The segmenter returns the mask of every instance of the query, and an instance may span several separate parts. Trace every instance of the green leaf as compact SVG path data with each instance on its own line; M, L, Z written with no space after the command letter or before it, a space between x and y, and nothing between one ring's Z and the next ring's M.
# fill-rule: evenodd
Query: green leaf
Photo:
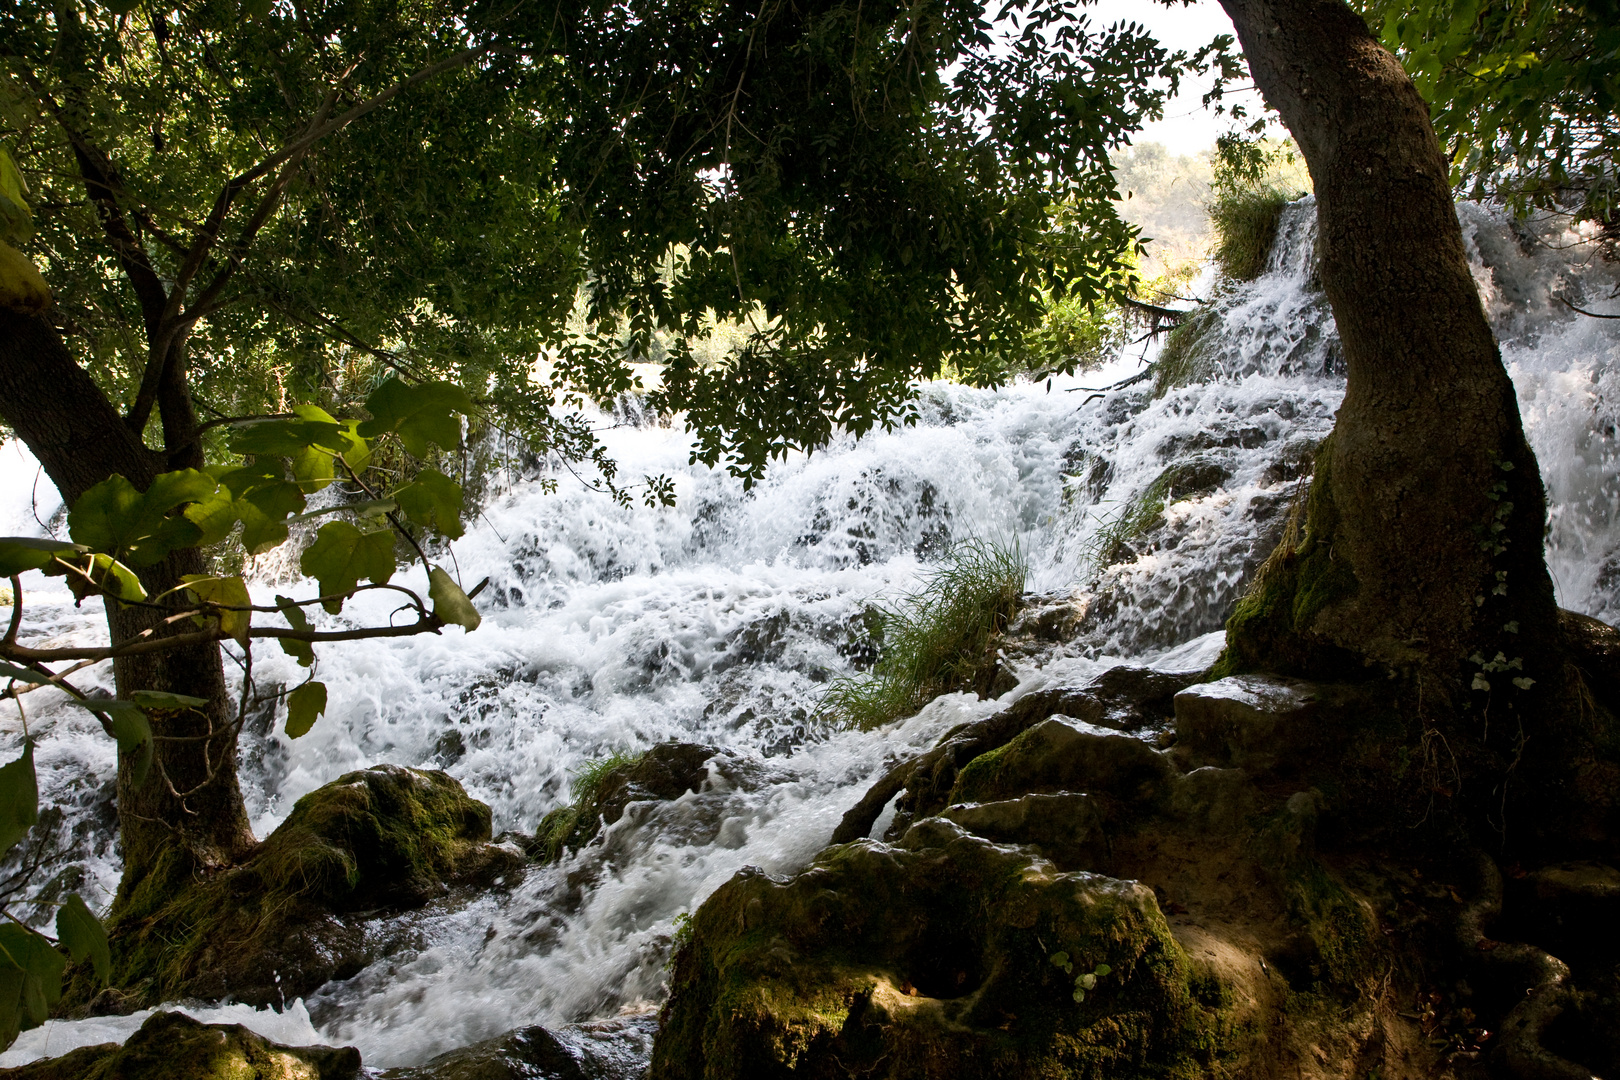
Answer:
M475 630L481 624L481 617L466 594L443 569L436 565L429 569L429 596L433 603L433 614L444 623L462 626L467 631Z
M455 414L474 415L474 405L465 390L453 384L442 382L409 385L396 378L389 378L366 399L365 406L373 418L358 425L358 434L369 440L392 431L408 452L420 459L428 454L430 441L446 449L457 447L461 438L461 422Z
M25 243L32 235L31 211L27 201L27 186L7 151L0 149L0 241L17 244Z
M1095 987L1097 980L1097 976L1093 973L1086 973L1077 978L1076 985L1083 990L1090 990Z
M278 594L275 599L278 607L291 628L302 631L309 631L310 625L307 614L290 598ZM277 639L284 653L296 659L300 665L307 668L312 666L314 659L313 647L310 642L284 638Z
M325 420L285 419L260 421L238 427L234 430L229 442L230 451L237 454L278 457L289 457L300 454L313 446L325 446L331 449L341 451L347 448L347 434L343 425L327 416Z
M0 679L11 679L24 684L40 684L47 681L44 676L36 672L0 661Z
M325 524L319 530L315 541L302 555L300 565L303 573L317 579L323 596L340 596L352 592L363 578L379 584L386 583L394 574L393 534L387 530L365 533L350 523L338 521ZM328 610L335 612L341 608L341 599L327 603Z
M0 767L0 857L23 839L38 818L38 791L34 763L34 743L26 739L22 754L17 760Z
M203 546L219 543L225 539L241 516L240 508L230 489L221 484L214 493L187 506L184 511L184 517L198 527L200 534L196 544Z
M249 554L256 555L273 549L286 541L289 534L285 520L273 519L245 500L237 503L243 525L242 542Z
M448 539L455 539L464 535L460 518L463 505L463 488L443 473L431 468L423 468L411 483L392 492L392 497L411 520L424 527L433 529Z
M1065 951L1060 951L1052 954L1049 958L1049 962L1055 966L1061 968L1069 965L1070 961L1069 954Z
M287 716L285 731L290 738L299 738L311 729L318 716L325 713L328 698L326 685L321 682L307 682L287 694Z
M1093 974L1100 978L1111 974L1113 969L1107 963L1099 963L1095 968Z
M1086 996L1086 990L1076 987L1073 992L1073 1000L1078 1003L1084 1001Z
M203 575L185 575L181 578L199 603L221 605L216 611L221 631L232 637L246 648L251 621L252 612L247 610L228 610L234 608L248 608L252 602L244 581L240 576L226 577L215 577Z
M35 1027L49 1019L49 1010L61 999L61 978L68 961L43 935L12 922L0 923L0 966L21 972L23 976L15 1000L23 1031ZM14 1004L9 992L0 1006L0 1011L9 1012Z
M59 555L66 556L90 550L83 546L50 539L23 537L0 537L0 576L9 577L30 570L43 568Z
M103 592L125 601L138 602L147 599L147 593L133 570L107 555L98 553L89 557L89 576ZM67 580L77 595L79 590L73 586L82 579L70 574Z
M149 773L153 755L153 744L150 723L144 712L130 703L120 703L130 707L109 712L113 736L117 742L121 756L129 760L132 780L137 787L143 785Z
M56 923L57 935L62 945L66 947L72 960L76 962L90 957L97 978L105 985L111 979L111 961L109 944L105 929L78 894L73 893L57 912Z
M303 511L305 504L304 494L297 483L284 480L274 480L248 489L240 497L272 522L282 522L291 515Z
M132 566L154 565L174 549L194 545L202 539L202 529L184 516L170 517L171 512L186 504L207 499L216 493L218 484L211 476L198 470L188 469L158 475L145 493L139 492L123 476L115 475L87 490L68 513L69 531L75 541L94 550L128 560Z

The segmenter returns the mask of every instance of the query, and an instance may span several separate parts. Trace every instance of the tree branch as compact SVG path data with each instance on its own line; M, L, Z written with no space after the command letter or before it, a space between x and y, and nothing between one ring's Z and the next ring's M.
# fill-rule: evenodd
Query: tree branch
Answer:
M231 639L232 635L216 628L162 638L145 637L116 646L93 648L68 648L36 649L14 644L0 644L0 658L27 663L40 663L67 660L98 661L120 657L153 653ZM439 633L445 624L432 614L425 614L414 623L399 626L367 627L338 631L307 631L277 627L252 627L249 632L249 638L273 638L318 643L415 636L422 633Z

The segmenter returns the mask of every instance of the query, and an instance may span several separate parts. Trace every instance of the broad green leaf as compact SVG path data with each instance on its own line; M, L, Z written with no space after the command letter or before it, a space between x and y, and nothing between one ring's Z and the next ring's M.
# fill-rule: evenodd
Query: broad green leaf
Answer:
M318 716L324 714L327 706L327 688L323 682L308 682L296 688L287 695L287 716L285 731L290 738L299 738L311 729Z
M474 411L473 403L464 389L451 383L439 382L410 385L391 377L381 384L366 400L365 407L373 418L358 425L358 433L369 440L390 432L394 433L408 452L419 458L428 455L430 442L447 449L455 447L461 440L461 423L456 413L471 416Z
M291 481L277 480L253 487L244 492L240 497L273 522L280 522L304 509L305 499L299 485Z
M290 598L278 594L275 599L278 607L291 628L302 631L311 629L307 614ZM284 653L296 659L300 665L307 668L313 665L314 657L313 647L310 642L284 638L278 639Z
M25 243L32 236L32 224L31 211L27 200L28 188L14 162L4 149L0 149L0 241L17 244Z
M1098 977L1103 977L1112 973L1112 969L1107 963L1099 963L1094 970L1094 974Z
M68 960L37 932L9 921L0 924L0 966L21 971L24 977L18 994L23 1031L49 1020L49 1010L61 999L61 979ZM10 1008L11 1003L9 999L0 1004L0 1009Z
M183 515L198 528L200 535L196 543L200 546L216 544L225 539L241 516L240 508L230 488L221 484L214 493L187 506Z
M143 785L148 775L153 757L153 744L150 723L145 714L137 707L131 707L110 714L113 735L118 745L121 756L129 760L132 780L137 787Z
M0 767L0 858L22 840L38 818L38 791L34 763L34 746L32 740L25 740L23 753L17 760Z
M1065 951L1060 951L1052 954L1049 958L1049 962L1053 965L1062 968L1070 963L1069 954Z
M96 551L119 557L136 566L153 565L174 549L199 543L203 530L183 516L170 517L171 512L184 505L208 498L216 492L217 482L205 472L189 469L158 475L145 493L138 492L124 477L115 475L87 490L69 512L69 531L75 541Z
M443 569L435 565L429 569L429 596L433 603L433 614L444 623L459 625L469 632L476 629L481 624L481 617L466 594Z
M111 961L109 944L105 929L78 894L73 892L58 911L56 919L57 935L62 945L68 949L71 959L77 962L90 957L97 978L105 985L111 979Z
M395 568L392 532L385 530L366 533L349 523L340 521L324 524L319 531L315 541L301 556L300 567L306 575L316 578L323 596L339 596L352 592L363 578L379 584L386 583L393 575ZM328 601L327 608L335 613L341 606L341 600Z
M49 539L25 537L0 537L0 577L7 577L20 574L26 571L45 567L58 555L66 556L89 550L83 546Z
M12 679L24 684L39 684L47 681L44 676L36 672L0 661L0 679Z
M283 467L280 461L271 457L256 460L238 467L222 469L218 474L219 483L225 486L238 498L253 488L285 480Z
M392 497L411 520L424 527L433 529L450 540L464 535L460 518L463 505L463 491L461 486L440 471L430 468L423 468L411 483L394 491Z
M24 984L27 977L25 971L0 958L0 1046L8 1047L15 1041L23 1027L22 997Z
M97 551L117 553L127 541L134 538L131 532L139 522L143 495L123 476L116 474L87 490L70 510L68 517L70 534L75 541Z
M333 420L280 419L260 421L236 428L229 441L231 452L245 455L266 455L274 457L289 457L300 453L312 446L323 446L346 439L345 426ZM334 449L342 450L346 446L340 442Z
M249 554L256 555L273 549L286 541L289 534L285 520L272 519L250 503L243 500L236 503L243 523L242 542Z
M129 567L105 554L98 553L91 556L89 562L89 576L103 592L125 601L136 602L147 599L147 594L138 577ZM76 575L68 575L68 581L71 589L80 579Z
M217 612L221 631L232 637L245 648L251 623L252 612L247 610L229 610L235 608L247 609L252 602L244 581L240 576L216 577L201 575L186 575L181 578L200 603L222 605Z

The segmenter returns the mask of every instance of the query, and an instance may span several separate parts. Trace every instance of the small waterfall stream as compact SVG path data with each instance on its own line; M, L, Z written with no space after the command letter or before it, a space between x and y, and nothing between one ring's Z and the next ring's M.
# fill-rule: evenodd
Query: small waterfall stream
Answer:
M688 464L688 438L678 427L626 424L605 434L626 475L664 472L677 480L675 508L621 507L564 479L547 495L533 476L505 476L454 553L465 581L491 577L479 631L321 648L320 674L332 691L328 713L308 736L291 742L263 715L244 734L243 785L258 834L271 831L300 796L348 771L378 762L445 769L494 810L496 831L532 832L546 812L570 799L570 780L591 760L673 739L721 746L740 764L675 802L642 805L608 830L605 841L457 911L415 914L392 956L279 1012L232 1007L192 1010L199 1018L237 1020L282 1041L356 1044L371 1067L409 1064L524 1024L565 1025L657 1004L673 921L746 864L791 874L823 847L842 814L886 764L1000 705L961 694L938 699L915 717L873 733L828 730L812 717L828 681L856 670L864 605L906 591L951 542L972 536L1017 541L1031 562L1033 591L1085 594L1083 633L1037 667L1026 665L1014 695L1100 669L1110 656L1152 657L1194 641L1181 663L1208 663L1223 618L1272 544L1344 391L1331 319L1311 277L1315 210L1309 198L1287 209L1267 273L1211 301L1214 330L1199 354L1208 378L1155 398L1151 384L1093 393L1139 368L1133 353L1101 373L990 392L937 383L922 387L916 427L854 439L779 464L750 492L723 473ZM1553 297L1604 310L1620 272L1563 228L1521 226L1482 206L1459 207L1477 278L1550 491L1548 557L1564 606L1620 620L1620 324L1576 315ZM117 882L112 746L90 719L37 693L28 699L47 821L57 843L52 885L106 904ZM97 641L101 621L37 575L26 583L30 630L52 641ZM0 1066L128 1034L141 1017L50 1024L22 1037ZM35 466L23 451L0 446L0 533L35 533ZM270 684L299 678L292 661L268 647L256 653L255 678ZM1118 524L1157 491L1162 513L1128 535ZM263 592L287 588L285 562L257 568ZM20 732L6 717L0 757L15 757ZM55 493L38 481L37 515L49 524ZM355 617L387 620L360 601Z

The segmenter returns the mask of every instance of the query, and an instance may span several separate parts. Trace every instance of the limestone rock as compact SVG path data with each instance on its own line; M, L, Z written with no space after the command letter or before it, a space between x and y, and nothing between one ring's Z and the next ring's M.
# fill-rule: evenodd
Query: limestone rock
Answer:
M1175 696L1177 750L1192 763L1239 768L1256 777L1300 773L1302 766L1316 764L1342 747L1350 734L1347 713L1358 701L1351 689L1312 683L1276 676L1238 675L1187 688Z
M114 962L113 989L89 1001L96 989L87 972L76 970L68 986L67 1008L126 1012L165 1000L230 998L254 1005L280 1005L335 979L353 976L375 958L378 946L362 930L367 918L414 909L457 890L483 889L497 882L516 884L524 861L517 850L490 843L490 811L445 773L385 765L350 773L300 799L287 818L243 864L208 877L198 873L179 848L166 855L147 878L124 884L108 927Z
M673 801L689 791L699 791L710 776L710 762L719 757L727 758L732 773L741 773L741 764L715 746L674 742L657 744L641 756L609 771L595 786L588 797L573 805L552 811L542 822L537 835L535 855L554 859L567 850L576 850L591 842L603 826L619 822L630 803L650 800Z
M419 1066L386 1070L376 1080L642 1080L657 1014L648 1012L602 1021L568 1026L555 1032L539 1026L520 1027L490 1040L443 1054Z
M358 1080L362 1057L353 1047L291 1047L272 1042L240 1025L203 1024L179 1012L154 1013L124 1045L110 1044L81 1048L61 1057L38 1061L15 1069L0 1069L2 1080Z
M1122 804L1145 806L1159 803L1167 797L1176 771L1163 755L1140 740L1054 716L1028 729L1003 747L974 759L960 773L949 797L952 803L992 801L1034 792L1072 791L1105 796Z
M1140 884L1084 873L1062 873L1028 849L994 844L936 818L914 826L899 846L862 841L827 849L807 870L785 881L748 868L719 889L693 917L691 940L675 956L672 987L652 1056L653 1080L801 1077L990 1078L1054 1076L1129 1078L1206 1072L1201 1031L1207 1015L1189 996L1187 960L1167 928L1151 890Z

